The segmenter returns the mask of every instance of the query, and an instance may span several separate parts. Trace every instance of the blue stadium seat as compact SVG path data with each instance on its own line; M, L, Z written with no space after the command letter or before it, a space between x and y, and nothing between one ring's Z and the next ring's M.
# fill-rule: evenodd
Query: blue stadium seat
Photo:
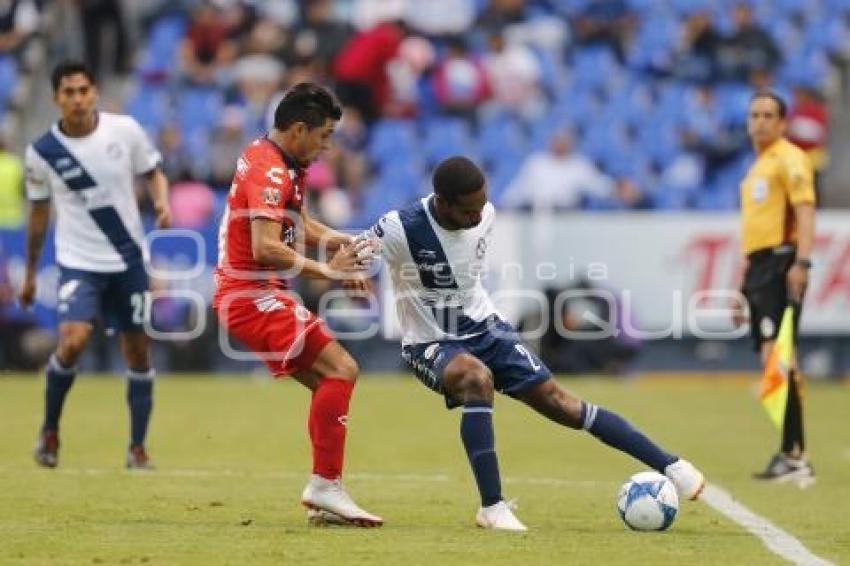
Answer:
M144 74L162 74L167 75L177 68L179 46L186 32L186 20L180 16L167 16L154 23L148 36L145 51L141 60L139 71Z
M425 137L423 147L426 161L430 166L452 155L464 154L473 157L476 153L475 146L467 123L461 119L447 118L438 118L429 122L424 133Z
M400 158L406 158L407 155L414 154L418 151L417 144L417 134L414 122L407 120L383 119L375 123L371 128L367 151L369 158L378 163L382 163Z
M520 125L514 120L495 120L482 123L478 135L478 147L479 155L485 166L489 169L497 162L505 160L521 160L526 152L526 141Z
M163 88L149 87L145 88L139 87L126 103L125 111L134 117L145 129L155 135L169 119L171 110L168 92Z
M599 88L603 86L611 75L619 73L620 67L612 50L605 47L591 47L578 50L574 53L572 63L570 67L573 82L577 87L587 89Z
M497 206L501 206L505 191L516 176L522 166L522 160L514 161L501 161L497 163L488 178L489 194L489 199Z
M222 114L224 103L222 94L214 88L196 87L190 87L181 92L178 104L178 118L182 129L187 131L206 130L211 130L218 124L217 120Z
M692 197L689 192L675 188L662 186L652 195L653 207L660 210L671 211L679 211L688 209L691 203Z
M12 96L17 87L18 77L18 66L14 57L10 56L0 56L0 106L5 106Z

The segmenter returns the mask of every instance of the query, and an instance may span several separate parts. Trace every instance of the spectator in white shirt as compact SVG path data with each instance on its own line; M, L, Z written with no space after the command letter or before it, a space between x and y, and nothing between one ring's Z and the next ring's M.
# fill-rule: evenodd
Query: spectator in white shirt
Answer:
M575 209L581 206L582 198L586 196L609 197L613 195L614 181L602 173L589 158L575 151L572 136L565 130L560 130L553 135L548 150L533 153L526 159L519 172L506 190L502 205L513 208L530 208L535 210L556 209Z

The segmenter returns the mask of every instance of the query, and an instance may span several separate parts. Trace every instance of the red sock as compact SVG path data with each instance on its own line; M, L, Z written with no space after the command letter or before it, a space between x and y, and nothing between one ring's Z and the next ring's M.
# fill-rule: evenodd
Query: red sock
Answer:
M349 402L353 391L354 382L337 378L322 378L312 397L308 426L313 448L313 473L325 478L333 480L341 476L343 464Z

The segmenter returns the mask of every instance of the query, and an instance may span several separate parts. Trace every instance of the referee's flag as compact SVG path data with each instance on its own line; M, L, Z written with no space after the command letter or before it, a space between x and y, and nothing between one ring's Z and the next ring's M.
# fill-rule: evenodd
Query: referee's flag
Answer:
M781 322L777 338L768 359L761 382L760 393L760 399L771 421L781 430L784 422L789 388L789 379L793 379L794 341L794 309L790 306L785 309Z

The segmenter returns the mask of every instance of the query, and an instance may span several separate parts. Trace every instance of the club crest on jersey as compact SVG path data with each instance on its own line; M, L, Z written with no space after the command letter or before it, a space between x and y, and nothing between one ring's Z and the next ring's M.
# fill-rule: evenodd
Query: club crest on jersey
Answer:
M280 189L269 187L263 189L262 195L264 203L271 206L279 206L282 198Z
M56 167L59 169L65 169L71 167L73 164L73 160L68 157L61 157L56 162Z
M761 202L765 200L768 195L769 187L767 179L761 178L757 178L753 181L752 190L752 196L753 200L757 202Z
M476 258L480 260L485 256L487 247L487 243L486 239L482 237L478 241L476 247Z
M114 160L118 160L123 156L123 151L120 145L116 142L112 142L106 147L106 152L109 157Z

